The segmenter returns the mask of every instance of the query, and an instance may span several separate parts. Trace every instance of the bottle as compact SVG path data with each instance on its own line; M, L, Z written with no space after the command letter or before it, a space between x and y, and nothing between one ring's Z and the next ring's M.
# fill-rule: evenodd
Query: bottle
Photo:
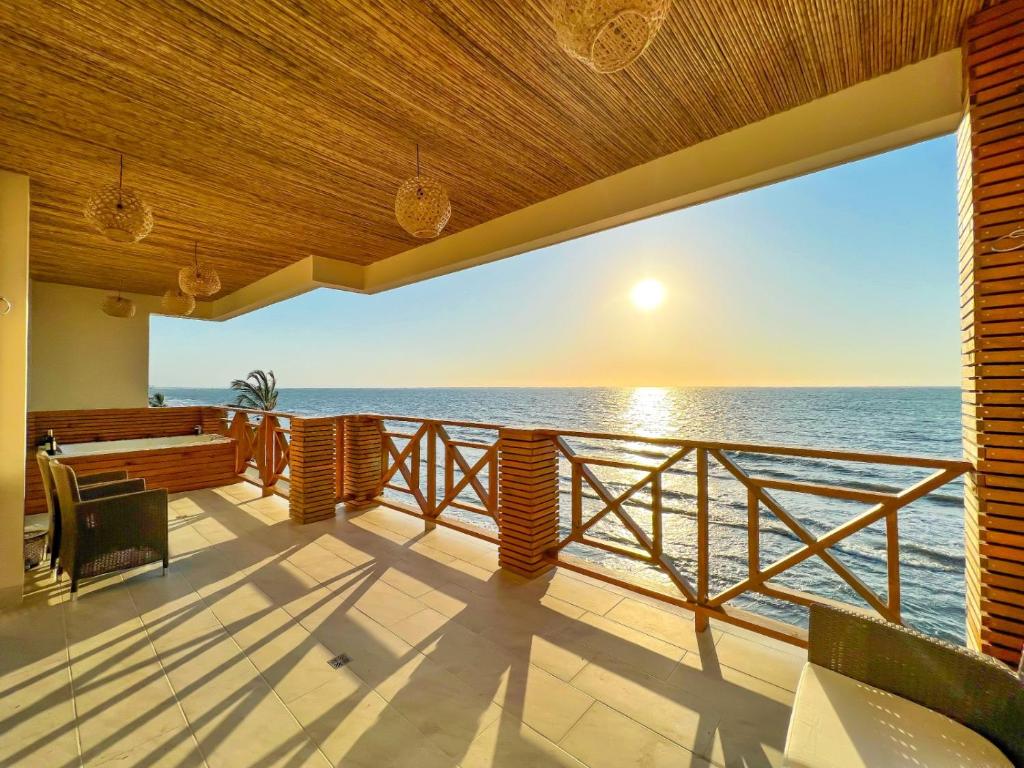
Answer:
M54 455L62 452L61 451L56 438L52 435L52 429L50 432L51 448L50 455Z

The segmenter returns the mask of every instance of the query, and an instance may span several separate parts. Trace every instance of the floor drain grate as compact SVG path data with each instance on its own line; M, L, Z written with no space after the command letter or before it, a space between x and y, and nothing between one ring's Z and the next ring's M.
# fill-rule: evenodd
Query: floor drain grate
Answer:
M348 655L343 653L329 660L328 663L333 669L339 669L348 664L352 660Z

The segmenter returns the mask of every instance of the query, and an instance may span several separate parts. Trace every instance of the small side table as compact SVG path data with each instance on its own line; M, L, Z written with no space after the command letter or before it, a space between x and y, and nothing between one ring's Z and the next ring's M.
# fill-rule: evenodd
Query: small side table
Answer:
M31 526L24 529L24 549L25 571L29 570L39 565L45 557L45 553L46 541L48 533L47 529L35 526Z

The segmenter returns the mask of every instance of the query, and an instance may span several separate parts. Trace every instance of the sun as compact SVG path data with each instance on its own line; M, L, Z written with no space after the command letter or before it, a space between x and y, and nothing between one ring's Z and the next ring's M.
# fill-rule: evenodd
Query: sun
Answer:
M644 279L635 284L630 293L630 298L634 306L641 311L648 312L652 311L661 305L665 297L665 289L662 283L655 279Z

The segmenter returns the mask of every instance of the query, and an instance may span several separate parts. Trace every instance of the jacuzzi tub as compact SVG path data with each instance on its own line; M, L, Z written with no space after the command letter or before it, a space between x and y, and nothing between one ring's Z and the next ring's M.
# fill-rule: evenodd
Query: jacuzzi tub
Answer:
M54 457L59 460L66 458L93 456L104 454L116 454L174 448L199 447L215 443L231 443L232 439L214 434L205 434L201 435L184 435L148 438L91 442L61 445L61 452Z
M128 473L131 478L145 478L148 488L165 488L171 493L225 485L238 482L239 477L236 471L236 443L234 439L215 434L193 435L171 436L68 444L61 446L61 452L52 458L71 467L80 475L120 470Z

